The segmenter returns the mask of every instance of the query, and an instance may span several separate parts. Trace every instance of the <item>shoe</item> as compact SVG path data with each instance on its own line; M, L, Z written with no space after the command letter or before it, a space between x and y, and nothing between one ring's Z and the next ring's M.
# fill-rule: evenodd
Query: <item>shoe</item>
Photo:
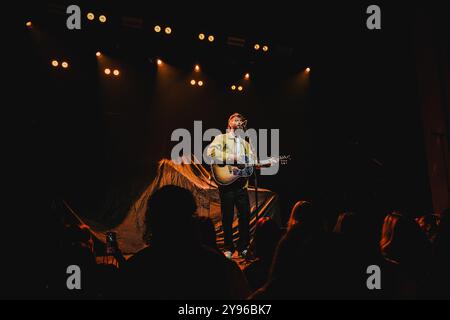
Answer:
M249 254L249 253L247 249L243 249L245 250L240 251L239 256L240 258L247 259Z
M231 259L232 257L232 252L230 251L225 251L224 254L227 259Z

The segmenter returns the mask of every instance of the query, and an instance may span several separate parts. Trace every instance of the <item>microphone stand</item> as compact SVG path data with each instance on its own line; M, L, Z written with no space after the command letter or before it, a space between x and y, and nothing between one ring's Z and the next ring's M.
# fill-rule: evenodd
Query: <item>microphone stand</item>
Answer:
M257 171L255 167L254 173L254 177L255 193L255 202L256 218L256 222L257 222L259 218L258 215L259 208L258 197L258 184Z
M249 137L249 143L250 147L253 152L255 159L255 165L253 169L254 173L254 178L255 196L255 204L256 218L256 222L257 222L259 217L258 216L259 207L258 196L258 182L257 173L256 164L258 164L258 156L254 149Z

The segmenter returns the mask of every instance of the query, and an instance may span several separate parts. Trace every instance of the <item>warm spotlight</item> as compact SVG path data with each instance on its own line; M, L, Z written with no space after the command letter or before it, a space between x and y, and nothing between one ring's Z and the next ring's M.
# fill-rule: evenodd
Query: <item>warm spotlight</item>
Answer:
M200 33L198 37L199 37L200 40L204 40L205 38L205 34L201 33Z
M111 71L109 68L105 68L104 72L106 75L110 75Z
M91 21L95 19L95 15L93 13L89 12L87 15L87 19Z
M262 50L265 52L267 52L269 49L267 45L266 45L264 46L263 46Z
M68 66L69 66L67 62L63 61L65 62L62 62L61 66L64 68L68 68Z
M99 21L103 23L107 22L106 21L106 16L104 15L100 15L99 17Z
M254 47L255 50L259 50L260 49L260 45L259 44L255 44Z
M26 26L30 28L32 26L32 22L31 21L27 21L29 22L26 22Z
M120 74L119 69L118 71L117 69L113 71L113 73L116 77L117 76Z
M165 29L165 33L167 34L171 34L172 33L172 29L170 27L166 27Z
M198 81L197 85L198 83L198 86L201 86L199 87L203 86L204 82L203 84L203 81L199 80L201 81Z
M231 90L236 90L236 86L234 85L232 85L231 88Z
M309 68L310 67L306 68L306 72L308 73L312 70Z
M161 27L158 25L157 24L154 28L154 31L158 33L161 32Z
M195 85L196 83L196 82L193 78L190 82L191 85Z
M214 40L215 39L213 35L209 35L211 36L208 36L208 40L209 42L213 42Z
M97 51L96 54L97 57L100 57L101 56L101 52L99 51Z
M163 63L161 59L157 59L157 65L161 66Z
M249 80L250 78L250 74L248 73L246 73L244 77L246 79L244 80Z
M52 64L53 67L57 67L59 64L57 60L52 60L51 64Z
M238 91L242 91L243 89L243 87L241 86L239 86L237 87Z
M196 63L194 70L197 72L201 71L200 70L200 66L197 64Z

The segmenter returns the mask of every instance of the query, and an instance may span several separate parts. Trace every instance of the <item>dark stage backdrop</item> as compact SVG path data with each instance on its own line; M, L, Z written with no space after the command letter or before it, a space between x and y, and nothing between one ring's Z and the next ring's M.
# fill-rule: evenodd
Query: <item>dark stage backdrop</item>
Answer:
M389 208L405 207L414 214L430 209L430 197L427 182L425 157L418 102L410 20L399 18L409 14L409 8L394 4L383 7L383 29L374 33L365 28L365 5L312 3L295 8L260 9L251 14L249 9L228 8L221 16L216 12L182 11L171 14L164 10L144 11L137 7L107 5L111 23L105 28L91 27L75 32L64 30L65 16L49 18L44 6L28 15L36 17L36 26L32 33L25 28L21 34L22 45L19 56L23 62L23 95L19 97L23 107L23 131L32 161L26 172L41 200L66 199L89 218L116 226L123 218L129 207L153 178L159 159L170 157L172 131L177 128L193 129L193 120L203 120L203 128L225 129L227 117L234 112L245 113L250 128L280 128L280 153L290 155L292 160L276 176L260 177L259 185L279 194L283 220L287 219L289 209L299 199L312 199L329 214L361 205ZM173 39L158 38L151 29L147 31L123 28L117 17L125 15L141 15L151 25L158 21L169 21L174 29ZM266 41L271 44L267 58L250 50L226 45L227 35L241 36L249 42ZM217 40L212 46L200 45L194 36L200 29L215 32ZM195 88L189 85L194 63L201 64L205 87ZM52 58L69 57L71 66L67 72L57 71L49 65ZM247 70L252 76L241 95L230 90L230 85L240 80ZM122 73L116 81L104 76L104 66L118 67ZM161 74L154 62L159 56L170 66ZM98 49L105 53L101 64L94 54ZM305 67L311 67L311 73L305 77Z

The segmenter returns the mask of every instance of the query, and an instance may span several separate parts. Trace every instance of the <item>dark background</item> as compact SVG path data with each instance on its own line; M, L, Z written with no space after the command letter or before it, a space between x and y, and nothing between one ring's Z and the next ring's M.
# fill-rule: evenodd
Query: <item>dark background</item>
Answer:
M403 209L414 215L432 211L418 98L412 29L418 7L408 3L380 3L382 14L382 29L373 31L366 29L366 9L370 2L301 2L294 5L257 3L244 5L237 2L221 7L204 4L180 5L174 2L165 6L99 1L90 4L78 3L82 10L82 30L68 31L65 25L67 15L57 9L61 1L55 1L56 5L41 3L24 7L18 41L23 78L19 100L24 145L22 151L27 157L27 166L23 171L33 194L31 203L45 211L53 201L66 200L82 215L110 227L119 223L133 201L153 179L158 159L171 156L170 133L177 128L193 129L193 120L202 120L204 128L225 128L228 116L235 111L246 114L251 128L280 128L280 154L290 154L292 159L276 176L259 178L259 185L279 193L283 220L287 219L290 208L298 199L312 199L331 215L362 206L380 206L386 209ZM106 78L95 55L99 49L110 66L117 66L122 73L118 79ZM155 62L159 56L172 67L173 76L159 83ZM188 84L195 63L200 63L206 87L199 89ZM250 72L251 79L243 94L232 92L228 86L240 80L245 72ZM144 22L141 29L124 27L121 20L123 16L141 17ZM431 5L426 8L436 15L436 38L443 37L442 13ZM107 24L89 23L86 18L87 11L106 14ZM226 36L236 36L247 40L244 48L226 45ZM152 32L155 24L172 26L173 35L166 36ZM69 60L70 68L66 71L50 67L50 60ZM197 40L198 32L213 33L216 39L213 45ZM252 48L255 42L271 46L268 54L256 53ZM27 20L34 21L31 31L24 26ZM306 67L312 68L309 76L301 76Z

